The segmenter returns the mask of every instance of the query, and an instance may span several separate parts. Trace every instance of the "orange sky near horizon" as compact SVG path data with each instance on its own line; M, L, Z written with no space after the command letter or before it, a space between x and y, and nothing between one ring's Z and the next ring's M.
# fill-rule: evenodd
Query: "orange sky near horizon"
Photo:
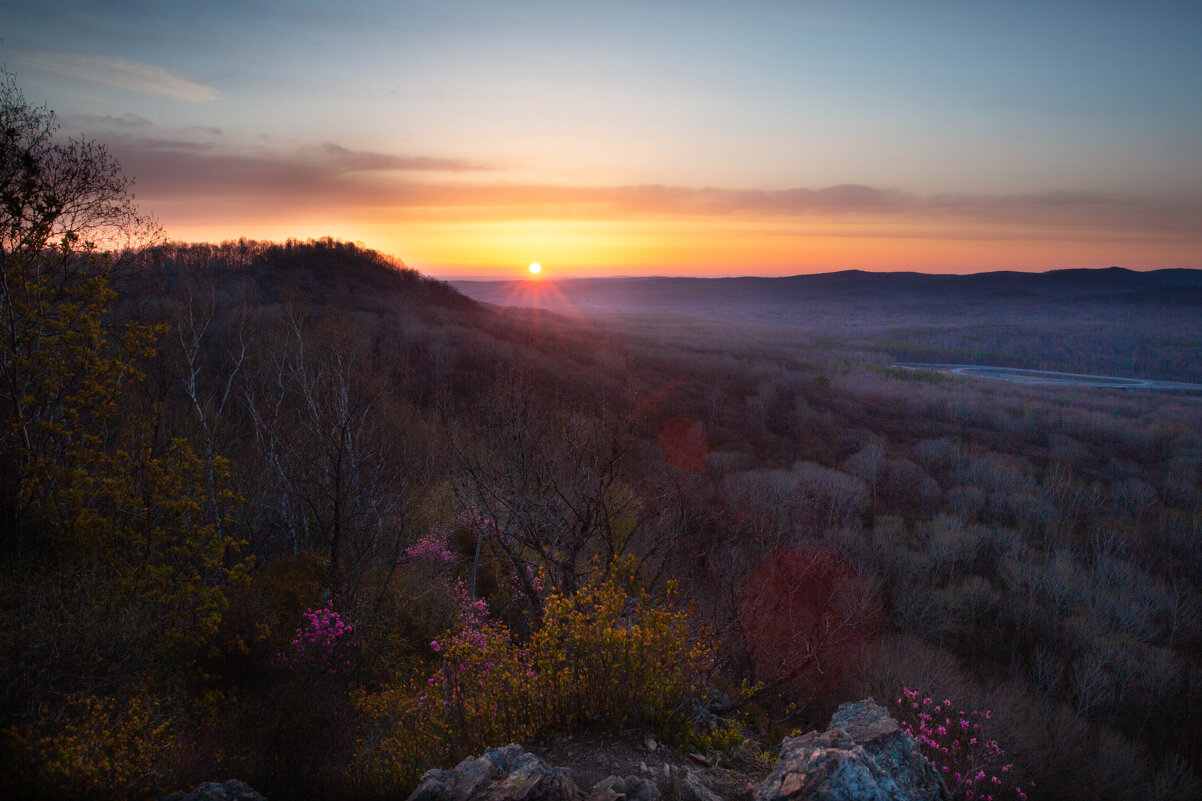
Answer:
M1074 268L1202 268L1202 49L1197 46L1202 4L1160 0L1138 3L922 3L750 0L740 3L389 2L226 4L218 15L209 4L17 0L6 4L0 63L15 74L29 100L55 110L62 134L105 144L134 182L137 204L179 242L328 237L360 242L434 276L517 277L538 260L549 277L615 275L776 275L849 269L948 272Z
M993 225L840 219L718 218L708 217L596 220L523 219L470 221L423 219L419 225L321 215L308 219L246 221L242 237L277 241L328 236L358 243L396 257L422 272L440 277L529 278L527 266L536 260L543 265L545 277L592 277L608 275L784 275L852 269L964 273L1006 269L1026 271L1121 266L1133 269L1202 268L1196 244L1168 234L1130 235L1030 225ZM228 226L166 222L167 235L181 241L219 241L232 238Z

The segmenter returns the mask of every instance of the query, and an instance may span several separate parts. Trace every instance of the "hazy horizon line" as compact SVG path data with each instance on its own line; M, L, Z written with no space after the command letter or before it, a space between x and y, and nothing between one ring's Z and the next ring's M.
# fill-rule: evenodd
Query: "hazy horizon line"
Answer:
M1114 270L1142 273L1177 271L1182 272L1202 272L1202 267L1128 267L1117 265L1102 267L1080 267L1033 269L1021 269L1013 268L959 272L949 271L927 271L916 269L886 269L852 268L790 273L766 274L731 273L727 274L639 274L619 273L573 274L561 277L553 276L528 277L524 276L502 277L495 275L442 273L430 271L411 265L406 265L430 277L449 282L496 283L544 283L561 281L622 279L631 280L686 279L716 280L746 278L761 279L771 279L855 273L890 275L966 276L1010 273L1017 274L1045 274L1061 272L1098 272Z

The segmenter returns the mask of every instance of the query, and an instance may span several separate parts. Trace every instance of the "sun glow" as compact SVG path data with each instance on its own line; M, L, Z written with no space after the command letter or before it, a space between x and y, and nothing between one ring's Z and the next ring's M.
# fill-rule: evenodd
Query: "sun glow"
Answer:
M541 265L537 262L535 262L530 264L528 269L530 273L536 275L540 273L542 269Z

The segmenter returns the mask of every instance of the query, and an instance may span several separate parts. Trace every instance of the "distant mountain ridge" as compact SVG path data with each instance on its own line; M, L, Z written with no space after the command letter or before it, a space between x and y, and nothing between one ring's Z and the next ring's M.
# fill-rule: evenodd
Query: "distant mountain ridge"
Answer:
M881 308L925 307L932 312L931 304L978 305L983 302L1024 305L1052 300L1082 303L1112 302L1202 306L1202 270L1168 269L1143 272L1116 267L1101 269L1070 269L1036 273L1002 271L964 275L931 274L914 272L870 272L857 270L778 277L695 278L691 277L624 277L557 280L540 292L538 283L523 281L451 281L452 285L472 299L497 305L531 305L561 312L616 314L674 312L718 319L772 316L790 309L800 310L833 302Z

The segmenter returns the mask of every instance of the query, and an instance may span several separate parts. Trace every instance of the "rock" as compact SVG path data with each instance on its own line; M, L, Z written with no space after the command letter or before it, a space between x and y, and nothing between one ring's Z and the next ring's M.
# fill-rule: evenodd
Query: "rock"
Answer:
M913 738L873 700L843 704L832 718L830 728L783 741L778 761L767 778L754 792L746 774L732 774L737 782L733 787L723 776L732 772L715 768L711 760L698 752L687 757L708 768L698 773L685 765L664 763L661 770L641 762L636 766L647 776L609 776L596 783L587 795L581 792L566 769L551 767L516 744L486 751L481 757L468 757L451 770L428 770L408 801L582 801L720 801L751 796L754 801L950 801L947 789L934 767L921 755ZM210 801L260 801L259 795L247 796L213 796ZM629 759L595 753L596 762L630 763ZM179 797L169 801L209 801L210 796Z
M949 794L935 767L921 754L915 741L886 710L870 698L860 702L843 703L832 717L830 727L842 729L884 768L888 771L900 788L912 798L948 798Z
M836 713L828 730L821 733L813 732L783 741L776 765L755 793L755 801L945 801L949 798L945 785L929 762L921 755L914 740L874 700L843 704Z
M756 801L792 801L796 799L821 801L902 801L901 789L885 771L857 744L843 730L835 729L820 733L813 732L783 741L777 763L755 794Z
M551 767L535 756L522 750L520 746L512 744L501 748L490 748L481 757L467 757L451 770L431 770L424 774L417 787L409 797L409 801L572 801L581 793L564 769Z
M235 780L229 780L223 783L209 782L198 785L189 792L177 791L161 798L160 801L267 801L264 797L243 782Z
M722 801L721 797L705 786L691 769L678 769L669 773L665 772L665 780L661 787L663 794L674 801Z
M610 776L597 783L593 788L588 797L588 801L660 801L661 795L659 788L651 781L640 777L630 776L623 778L615 776Z

